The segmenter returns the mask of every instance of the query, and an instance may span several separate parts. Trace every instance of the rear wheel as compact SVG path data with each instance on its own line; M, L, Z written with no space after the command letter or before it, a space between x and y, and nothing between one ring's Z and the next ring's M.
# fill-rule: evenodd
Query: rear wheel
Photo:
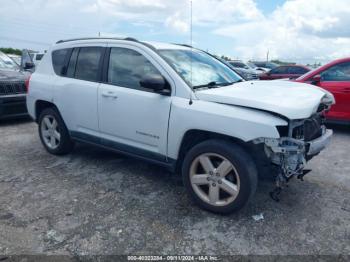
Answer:
M66 154L72 151L74 145L70 138L69 133L60 115L55 108L47 108L42 111L39 117L39 135L42 143L47 151L52 154L59 155Z
M233 143L222 140L210 140L201 143L192 148L185 157L182 170L184 183L188 192L197 204L203 208L216 213L230 213L241 209L251 198L254 194L257 186L257 173L255 165L249 154L242 148Z

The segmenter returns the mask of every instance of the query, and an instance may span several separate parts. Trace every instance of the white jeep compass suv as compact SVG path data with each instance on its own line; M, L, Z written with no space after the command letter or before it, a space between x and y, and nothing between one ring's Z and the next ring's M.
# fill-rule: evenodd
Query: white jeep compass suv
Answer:
M309 85L286 81L245 81L226 65L204 51L181 45L143 42L132 39L84 38L57 42L45 56L30 80L27 102L28 111L38 124L40 139L48 152L59 155L68 153L72 150L74 141L86 142L155 163L182 174L185 187L196 203L208 210L219 213L229 213L240 209L251 199L257 187L258 175L267 174L275 179L276 189L271 194L275 199L281 188L293 176L302 177L306 172L305 168L306 162L321 151L328 143L333 132L323 126L323 114L334 102L333 96L325 90Z

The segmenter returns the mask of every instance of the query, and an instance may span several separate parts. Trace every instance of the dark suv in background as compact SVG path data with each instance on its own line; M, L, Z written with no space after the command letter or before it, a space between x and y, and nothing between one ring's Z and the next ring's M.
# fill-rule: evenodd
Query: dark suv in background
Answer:
M30 72L21 69L11 58L4 54L5 53L0 52L0 119L27 116L26 101L26 84L30 76ZM34 65L27 63L26 68L27 66L28 69Z

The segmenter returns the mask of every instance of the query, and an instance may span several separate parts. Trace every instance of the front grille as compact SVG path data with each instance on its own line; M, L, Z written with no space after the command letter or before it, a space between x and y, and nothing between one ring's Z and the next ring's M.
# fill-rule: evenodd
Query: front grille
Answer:
M0 95L6 95L21 94L26 93L26 89L24 81L14 81L10 82L0 82Z
M292 137L299 140L304 139L304 125L302 125L295 127L293 130Z
M307 142L315 139L321 136L322 136L322 126L323 122L321 116L317 115L305 120L303 124L294 128L293 130L292 137L296 139L302 139Z

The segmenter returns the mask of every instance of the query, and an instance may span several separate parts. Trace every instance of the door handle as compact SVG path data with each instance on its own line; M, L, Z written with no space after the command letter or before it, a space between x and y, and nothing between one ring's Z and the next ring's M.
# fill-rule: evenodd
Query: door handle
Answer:
M107 98L110 97L114 99L117 99L118 97L114 92L110 91L106 92L102 92L102 96Z
M350 88L346 88L342 89L342 92L346 93L350 93Z

